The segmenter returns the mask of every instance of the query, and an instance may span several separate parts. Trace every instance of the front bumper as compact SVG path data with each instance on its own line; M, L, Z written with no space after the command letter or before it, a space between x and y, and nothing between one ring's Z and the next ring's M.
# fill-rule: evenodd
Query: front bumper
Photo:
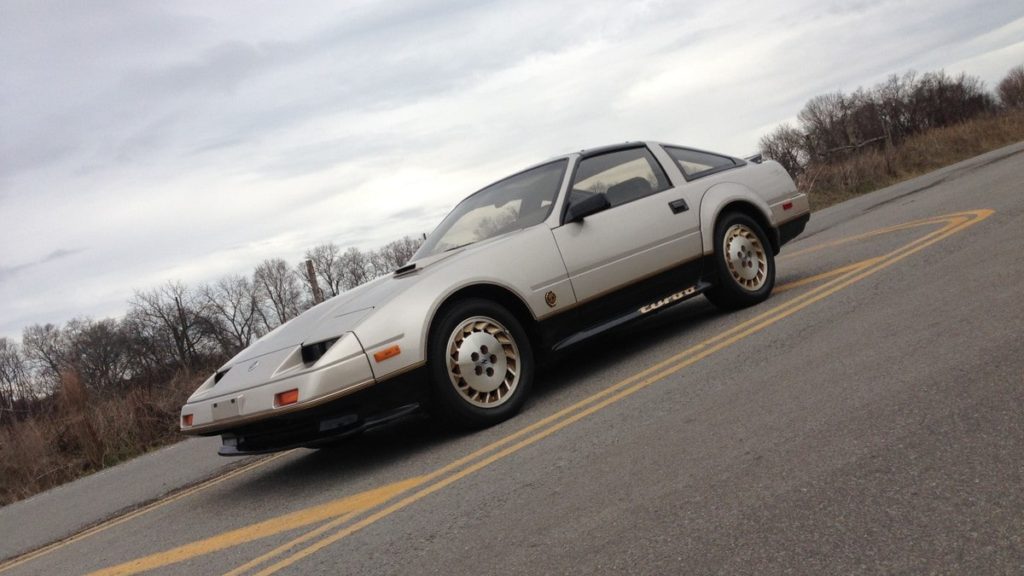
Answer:
M218 453L223 456L249 455L279 451L299 447L314 447L381 426L414 413L424 401L423 370L419 369L305 410L282 414L238 427L222 433L222 445Z
M293 350L283 350L241 363L225 372L220 383L212 376L181 409L181 432L192 435L211 435L263 420L291 413L306 411L372 386L376 383L367 357L359 344L344 340L335 348L344 349L340 358L325 357L308 369L302 364L298 346ZM276 395L291 390L298 390L298 402L281 406L277 405ZM249 382L263 382L253 386Z

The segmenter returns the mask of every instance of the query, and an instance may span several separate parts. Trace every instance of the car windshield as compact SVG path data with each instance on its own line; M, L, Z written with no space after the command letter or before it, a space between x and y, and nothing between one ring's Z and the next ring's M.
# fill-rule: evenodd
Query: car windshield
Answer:
M495 236L541 223L548 217L554 205L566 168L567 160L560 160L519 173L491 185L473 194L461 202L428 237L413 259L421 258L484 240Z

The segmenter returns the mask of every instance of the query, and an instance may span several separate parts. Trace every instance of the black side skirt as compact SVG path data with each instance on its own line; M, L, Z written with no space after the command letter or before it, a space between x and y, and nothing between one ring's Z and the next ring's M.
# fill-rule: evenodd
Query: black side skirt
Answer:
M554 344L552 349L557 351L581 342L597 335L663 311L702 293L713 286L706 281L701 281L696 284L677 292L668 295L649 304L608 320L597 325L576 333Z
M714 275L706 276L709 270L714 272L715 266L709 257L702 257L682 264L579 306L540 323L540 332L544 343L543 347L552 350L560 350L670 307L705 291L713 285Z

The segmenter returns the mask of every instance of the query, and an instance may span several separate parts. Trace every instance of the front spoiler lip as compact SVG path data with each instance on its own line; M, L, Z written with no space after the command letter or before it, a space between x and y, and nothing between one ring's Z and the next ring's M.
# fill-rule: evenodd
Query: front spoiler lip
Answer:
M206 424L181 429L182 433L190 435L208 435L262 420L315 407L359 391L378 382L372 378L320 397L260 413L220 420Z
M364 432L382 425L390 423L415 413L421 408L418 403L404 405L372 416L360 421L354 426L339 429L308 440L276 446L254 449L239 449L237 445L222 444L218 451L219 456L246 456L273 453L299 448L313 448Z

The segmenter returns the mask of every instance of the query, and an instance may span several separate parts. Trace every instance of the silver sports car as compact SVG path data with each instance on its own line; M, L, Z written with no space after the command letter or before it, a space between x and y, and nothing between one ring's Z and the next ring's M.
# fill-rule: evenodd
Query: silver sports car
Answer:
M667 144L635 142L572 153L535 165L483 188L456 205L407 264L385 276L322 303L277 328L230 360L195 391L181 410L181 429L188 434L223 436L222 455L246 454L317 444L371 428L424 406L435 416L459 427L483 427L508 419L520 409L530 390L541 353L559 350L702 294L722 309L736 309L764 301L774 288L775 257L782 245L802 232L809 218L808 199L779 164L756 157L745 159Z

